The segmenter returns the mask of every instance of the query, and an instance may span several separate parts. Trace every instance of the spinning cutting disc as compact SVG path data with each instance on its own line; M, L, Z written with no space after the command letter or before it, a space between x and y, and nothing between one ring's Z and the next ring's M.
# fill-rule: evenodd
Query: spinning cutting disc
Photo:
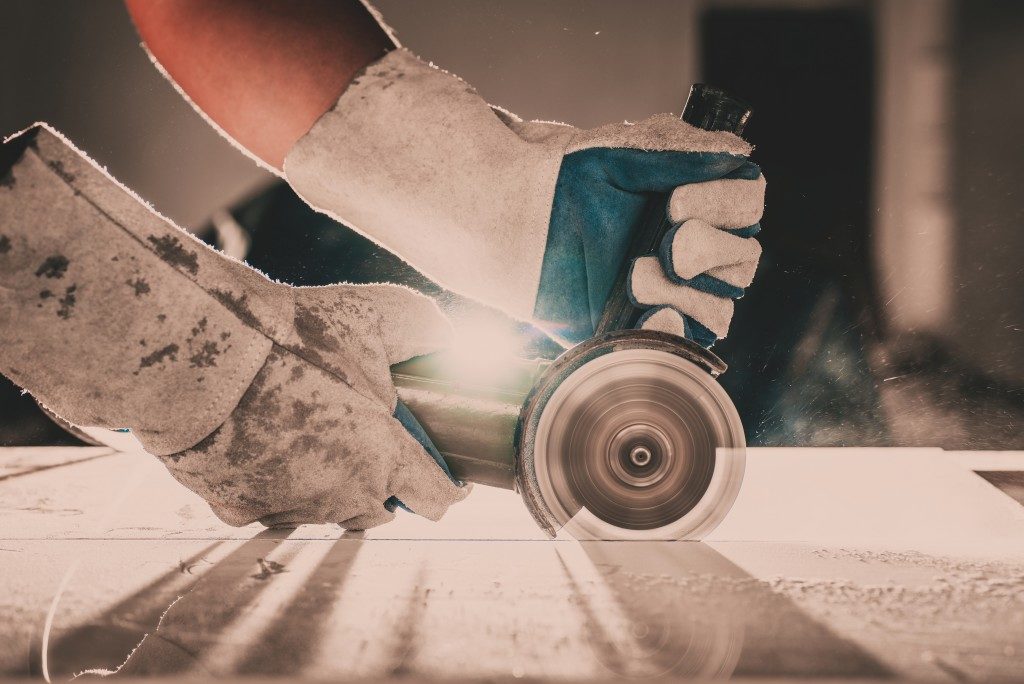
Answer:
M578 351L574 357L560 362L547 379L546 388L529 409L524 434L533 438L520 455L528 472L521 472L521 484L534 496L535 516L545 517L549 531L564 530L582 539L699 539L721 521L735 500L743 474L745 445L741 421L731 401L709 372L716 358L673 337L630 330Z

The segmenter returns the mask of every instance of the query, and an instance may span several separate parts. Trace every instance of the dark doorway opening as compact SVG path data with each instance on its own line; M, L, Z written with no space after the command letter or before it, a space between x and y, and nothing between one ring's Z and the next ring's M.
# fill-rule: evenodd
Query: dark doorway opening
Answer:
M867 445L888 443L887 433L866 354L877 331L870 248L871 164L874 79L872 28L869 13L856 7L818 10L772 10L710 9L701 18L702 79L749 100L756 111L745 136L757 146L753 157L767 172L768 194L761 238L765 256L749 294L738 303L730 336L715 349L732 366L722 381L739 406L752 445Z

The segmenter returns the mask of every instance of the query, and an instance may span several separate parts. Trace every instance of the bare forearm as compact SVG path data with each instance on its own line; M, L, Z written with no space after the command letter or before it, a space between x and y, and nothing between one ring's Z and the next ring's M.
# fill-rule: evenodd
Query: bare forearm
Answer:
M359 71L395 46L359 0L126 0L126 5L144 42L166 71L200 109L237 142L274 168L280 169L290 148L334 102Z

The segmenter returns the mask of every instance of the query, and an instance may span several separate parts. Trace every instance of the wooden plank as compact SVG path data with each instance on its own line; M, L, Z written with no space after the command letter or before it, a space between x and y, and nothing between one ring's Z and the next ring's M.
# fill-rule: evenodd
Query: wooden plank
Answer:
M1024 472L1020 471L1001 471L977 471L978 475L1011 498L1024 506Z
M64 679L83 668L116 669L134 652L123 675L298 675L328 678L464 678L547 677L588 680L615 676L900 677L938 680L1011 678L1019 673L1024 651L1024 556L1016 551L1024 529L1009 513L1022 507L938 450L779 450L751 450L747 482L733 513L710 543L584 543L544 540L514 493L480 487L438 525L407 514L367 534L343 534L336 526L305 526L289 532L227 527L214 518L205 503L173 481L157 460L142 454L119 454L0 483L0 578L0 674L40 676L47 614L52 614L45 659L52 679ZM941 534L972 536L971 544Z
M948 668L974 679L1011 678L1024 650L1024 565L954 560L916 554L855 553L803 545L525 541L371 540L355 534L306 541L277 530L246 540L215 543L162 540L15 541L0 553L0 573L11 582L0 604L0 674L40 674L42 630L48 610L55 605L47 655L51 679L64 679L83 668L116 669L135 650L123 675L300 675L313 678L388 677L466 678L551 677L570 679L661 676L874 677L887 675L944 680Z
M992 471L1000 470L1011 471L1024 471L1024 451L946 451L946 457L968 469L975 471L983 470Z
M963 466L937 449L749 449L746 479L733 510L708 541L815 543L835 547L913 551L942 555L971 554L986 557L1024 557L1024 509ZM58 469L0 484L0 538L111 538L250 539L261 527L231 528L215 518L204 501L175 482L155 458L139 453L117 455L75 465L75 478L67 477ZM516 493L480 486L438 524L402 512L394 522L370 532L370 539L544 539ZM303 526L298 533L304 538L331 538L333 527Z
M115 450L108 447L19 447L15 448L0 448L0 482L16 477L91 460L114 454Z
M930 554L995 558L1024 558L1024 509L1000 493L940 449L851 448L801 449L748 449L747 472L737 502L723 523L708 537L708 541L767 541L821 544L834 547L925 552Z

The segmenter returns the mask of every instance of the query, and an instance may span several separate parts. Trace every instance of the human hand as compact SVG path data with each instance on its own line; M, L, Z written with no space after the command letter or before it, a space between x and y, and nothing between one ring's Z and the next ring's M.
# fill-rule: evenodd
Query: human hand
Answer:
M368 68L288 155L284 168L291 184L311 204L366 233L445 286L525 319L537 320L575 342L592 334L615 277L625 262L629 243L653 194L672 193L669 216L679 226L661 249L661 263L644 257L633 266L630 291L636 303L651 308L642 325L683 334L706 345L727 333L734 300L750 282L761 249L753 238L763 207L764 179L749 158L750 146L734 134L699 130L670 115L658 115L637 124L613 124L588 131L549 122L526 122L490 106L460 79L423 63L405 50L395 50Z
M268 525L334 522L361 529L388 521L398 500L419 514L436 520L468 491L452 482L435 451L434 457L406 430L389 369L392 364L445 346L451 327L432 300L406 288L392 285L344 285L296 289L277 282L209 248L155 214L51 129L38 127L0 147L14 161L0 182L0 369L70 424L130 429L148 451L161 459L176 478L205 498L219 517L236 526L258 521Z

